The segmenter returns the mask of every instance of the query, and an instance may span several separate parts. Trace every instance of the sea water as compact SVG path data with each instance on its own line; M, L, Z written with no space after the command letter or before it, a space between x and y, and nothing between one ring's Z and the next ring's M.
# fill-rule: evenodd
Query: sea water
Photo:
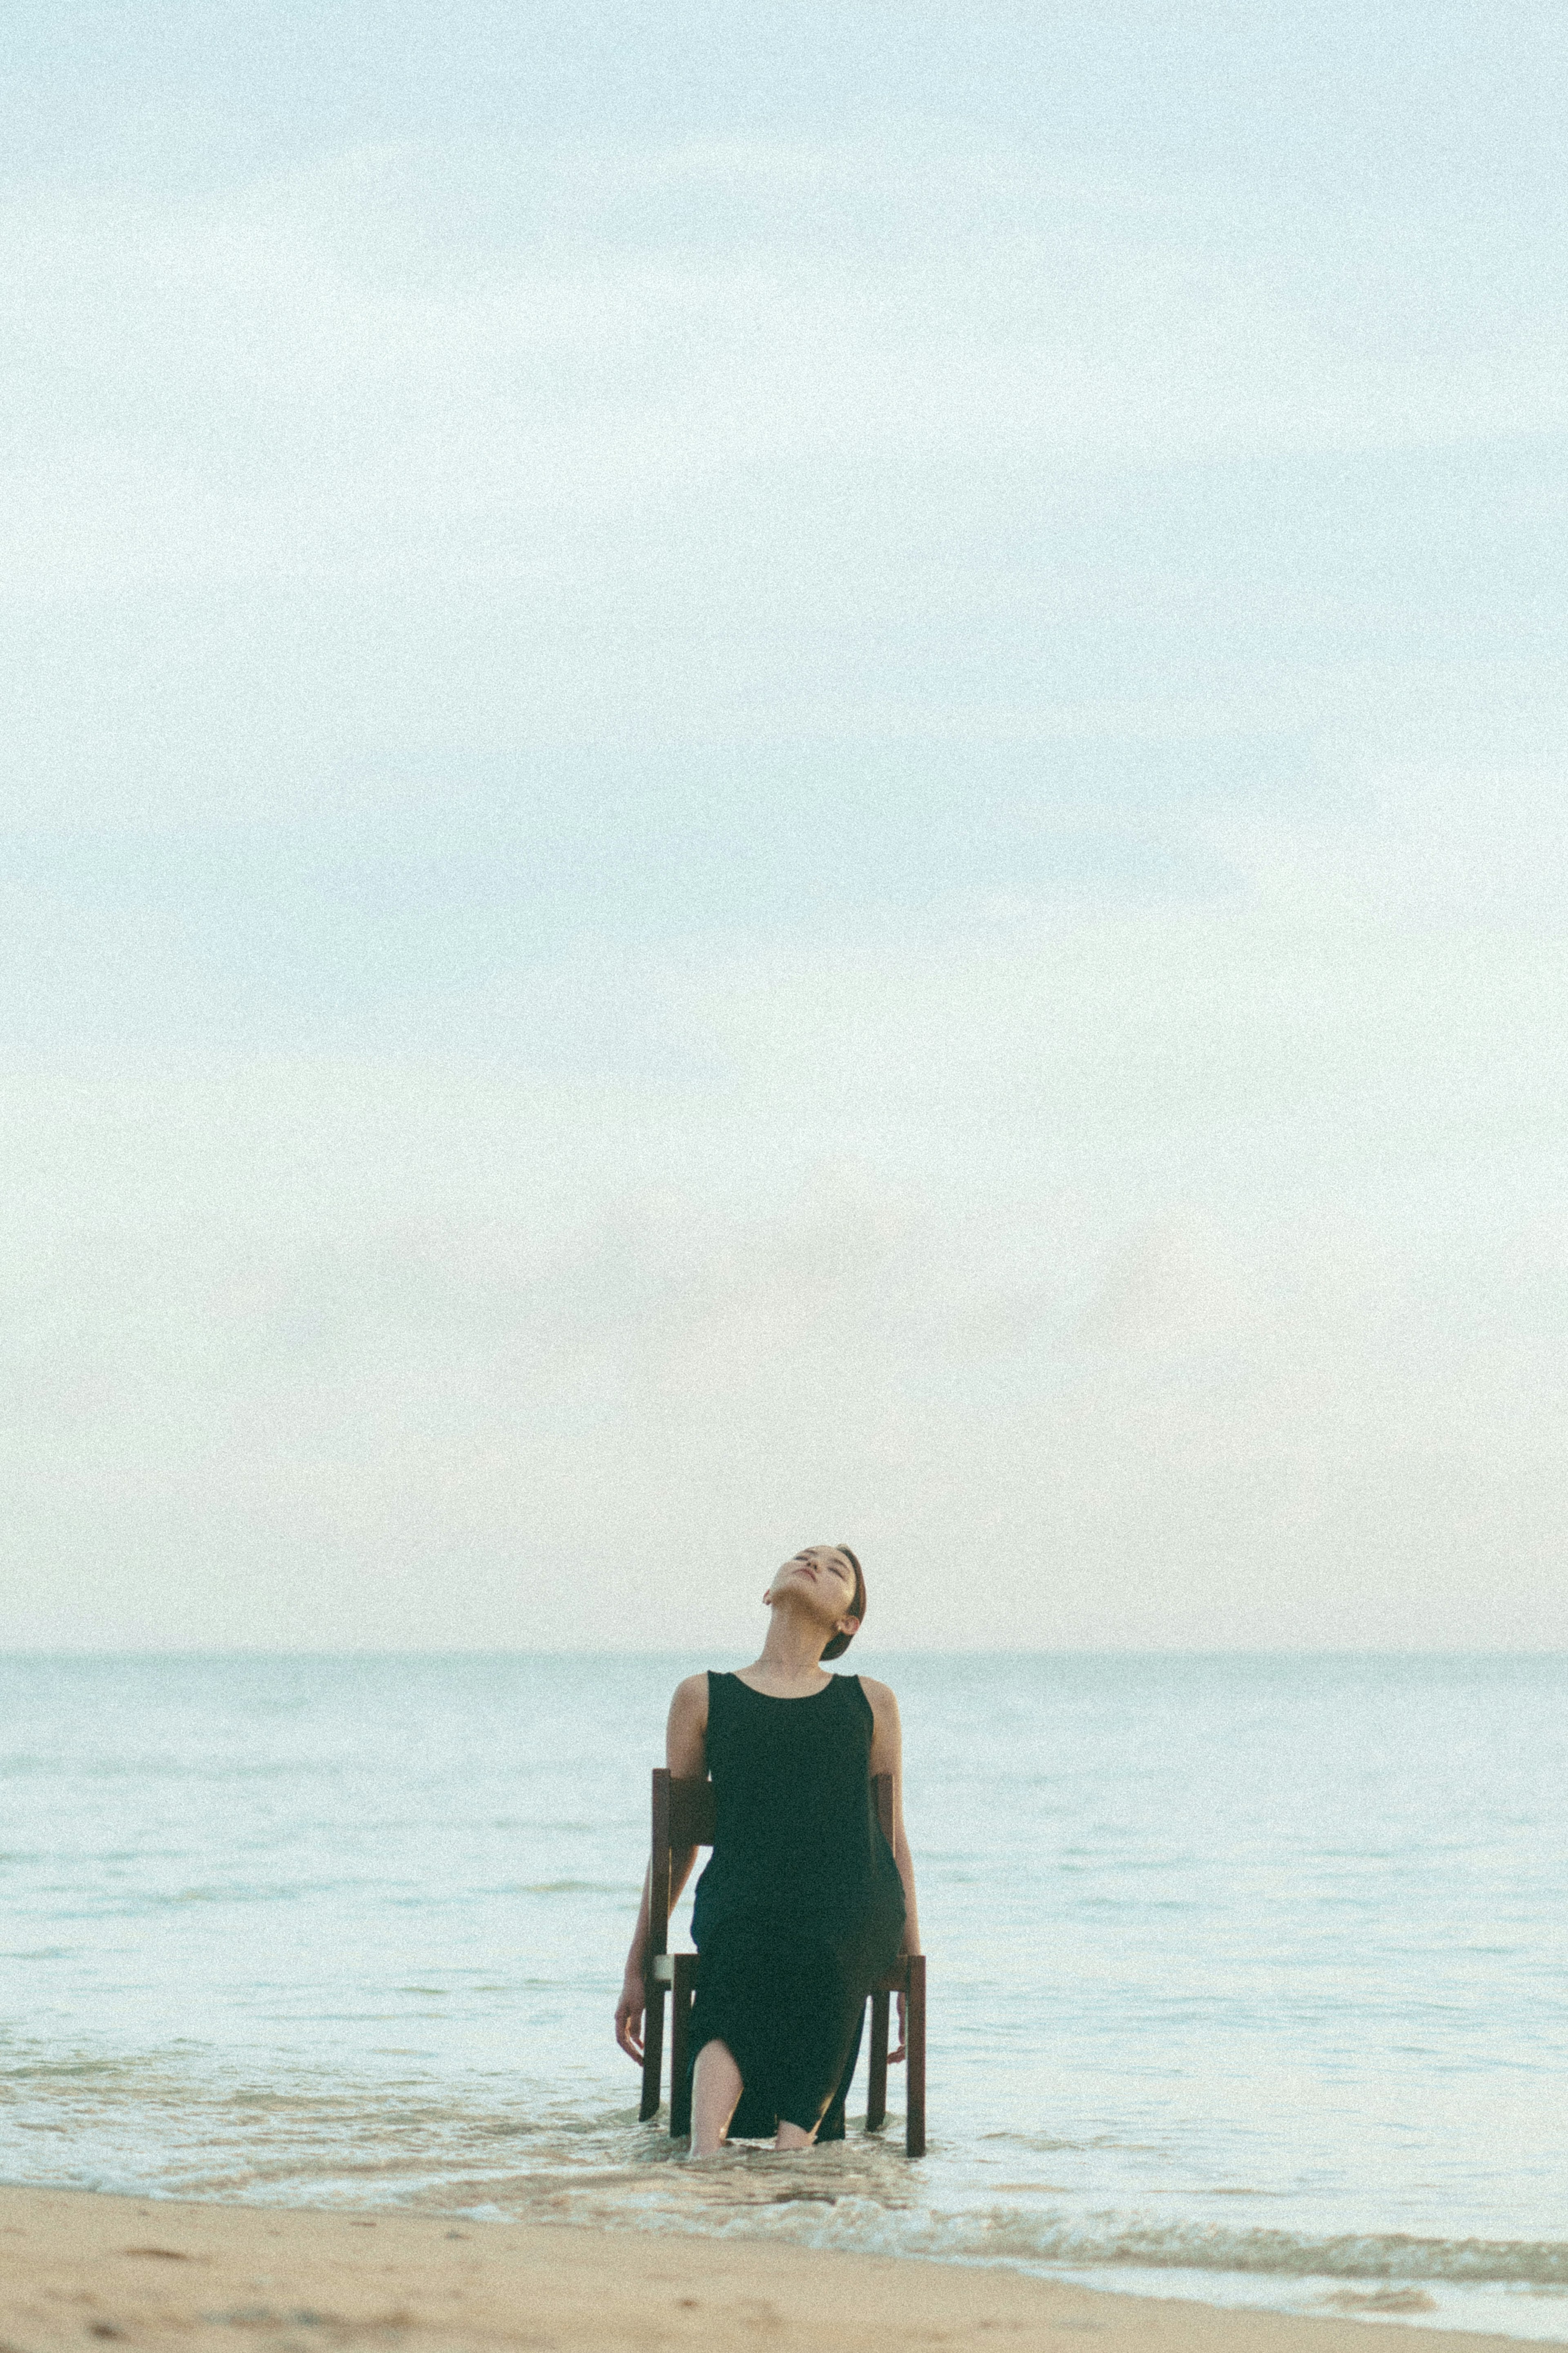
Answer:
M1568 1664L1557 1657L890 1655L851 1656L895 1687L906 1725L906 1809L931 1976L928 2156L904 2158L896 2068L886 2133L866 2137L862 2071L845 2142L796 2157L751 2146L695 2167L637 2110L639 2081L611 2025L647 1858L649 1779L675 1681L707 1660L658 1656L16 1656L0 1661L0 2177L181 2197L409 2208L725 2234L1014 2265L1142 2292L1568 2338Z

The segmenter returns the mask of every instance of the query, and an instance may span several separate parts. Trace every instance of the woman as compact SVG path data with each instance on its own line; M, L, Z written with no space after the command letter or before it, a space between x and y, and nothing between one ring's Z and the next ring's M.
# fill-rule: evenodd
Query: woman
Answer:
M762 1599L773 1615L760 1658L740 1672L695 1674L679 1684L668 1714L666 1762L675 1778L713 1778L717 1822L712 1854L696 1886L691 1931L702 1960L690 2028L692 2158L707 2158L725 2143L732 2121L740 2137L775 2136L781 2150L843 2136L843 2104L858 2053L868 1992L901 1953L920 1951L914 1878L901 1813L901 1729L893 1692L874 1679L823 1673L821 1661L841 1656L866 1617L866 1588L859 1564L847 1546L813 1546L798 1553L777 1572ZM641 2064L650 1894L647 1880L615 2022L618 2044ZM892 1776L892 1845L877 1822L869 1777ZM689 1873L696 1849L672 1855L671 1906ZM900 1994L897 2042L889 2062L904 2058L905 2002Z

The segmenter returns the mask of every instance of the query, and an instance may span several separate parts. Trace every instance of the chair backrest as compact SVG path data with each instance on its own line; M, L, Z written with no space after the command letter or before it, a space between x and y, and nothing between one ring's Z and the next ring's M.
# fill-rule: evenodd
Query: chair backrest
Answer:
M671 1856L674 1849L713 1844L715 1827L715 1797L713 1782L707 1778L677 1778L665 1768L654 1768L652 1776L652 1823L649 1936L649 1957L668 1951ZM872 1791L880 1827L890 1843L892 1837L892 1776L881 1774L872 1777Z

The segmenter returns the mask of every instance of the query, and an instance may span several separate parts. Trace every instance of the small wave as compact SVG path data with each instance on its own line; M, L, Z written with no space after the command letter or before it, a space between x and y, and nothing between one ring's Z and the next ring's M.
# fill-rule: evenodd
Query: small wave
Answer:
M531 1895L557 1895L586 1894L625 1896L625 1885L621 1882L608 1883L574 1879L560 1879L542 1882L519 1883L498 1892L512 1894Z
M1319 2298L1321 2305L1331 2309L1358 2316L1396 2315L1436 2311L1436 2299L1421 2288L1386 2286L1369 2291L1340 2290Z
M1447 2241L1396 2234L1314 2237L1263 2229L1237 2230L1198 2224L1149 2223L1118 2213L1085 2219L1045 2216L1005 2208L961 2214L894 2214L858 2198L840 2200L830 2220L809 2235L824 2243L858 2244L868 2252L1099 2272L1128 2269L1216 2273L1279 2279L1321 2278L1386 2284L1395 2290L1426 2283L1462 2286L1528 2286L1550 2292L1568 2293L1568 2243L1555 2242ZM791 2215L787 2227L796 2236L801 2228Z
M1318 2275L1355 2280L1489 2284L1521 2284L1568 2289L1568 2244L1559 2242L1433 2241L1403 2234L1311 2238L1266 2230L1234 2232L1222 2229L1165 2226L1129 2232L1124 2227L1108 2237L1103 2252L1086 2258L1079 2250L1090 2240L1081 2232L1064 2233L1062 2253L1053 2260L1226 2271L1290 2276Z

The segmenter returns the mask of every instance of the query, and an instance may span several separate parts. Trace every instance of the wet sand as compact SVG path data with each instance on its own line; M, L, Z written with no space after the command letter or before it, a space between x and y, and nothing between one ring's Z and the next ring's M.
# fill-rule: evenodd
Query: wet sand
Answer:
M889 2353L917 2347L1068 2348L1081 2337L1101 2336L1105 2353L1373 2353L1364 2323L1215 2309L1193 2303L1109 2295L1000 2271L735 2241L534 2224L493 2224L433 2216L178 2203L69 2191L0 2188L0 2353L164 2345L228 2353L319 2353L346 2345L461 2353L489 2347L572 2353ZM1508 2338L1443 2332L1445 2348L1507 2345Z

